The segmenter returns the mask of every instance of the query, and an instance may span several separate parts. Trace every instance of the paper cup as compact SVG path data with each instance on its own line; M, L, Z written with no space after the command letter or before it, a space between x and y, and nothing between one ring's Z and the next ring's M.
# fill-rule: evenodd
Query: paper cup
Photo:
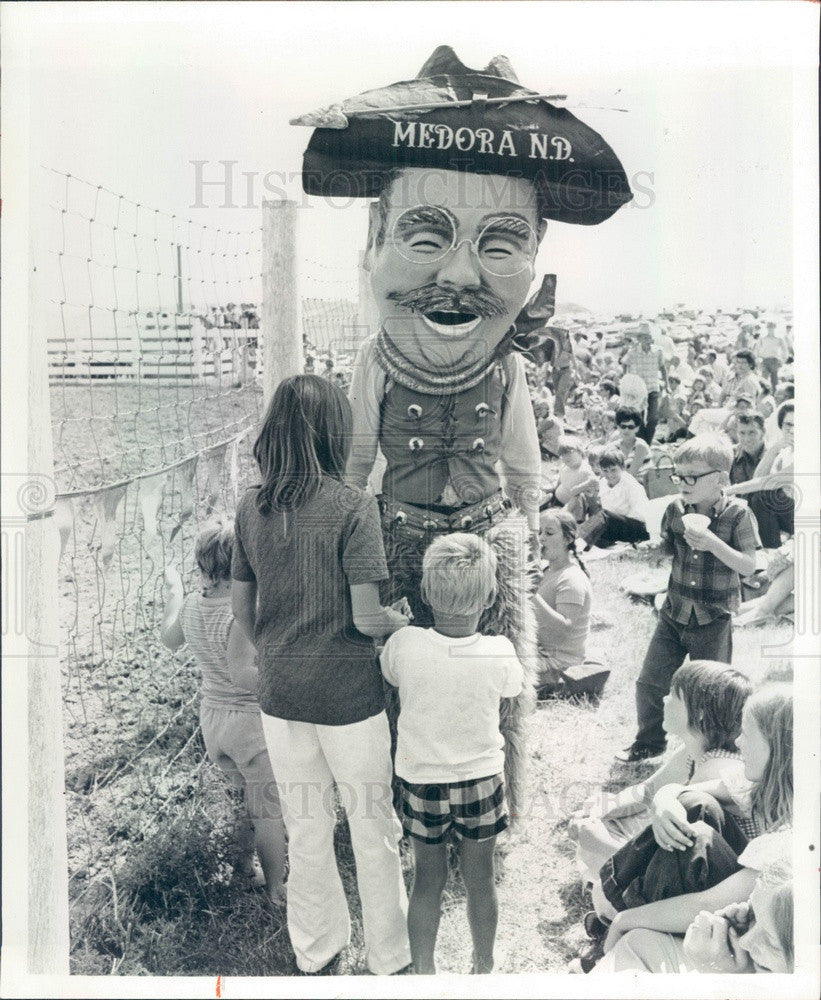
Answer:
M702 532L706 530L710 524L710 518L705 515L693 512L682 515L682 521L685 527L693 531Z

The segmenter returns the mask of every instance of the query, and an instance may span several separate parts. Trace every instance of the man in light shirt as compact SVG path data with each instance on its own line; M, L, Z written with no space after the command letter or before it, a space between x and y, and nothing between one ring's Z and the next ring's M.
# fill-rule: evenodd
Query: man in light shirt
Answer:
M630 332L638 342L626 352L622 359L625 373L635 375L643 380L647 389L647 411L644 428L639 434L649 445L652 441L658 418L658 410L662 381L666 382L667 375L662 352L653 346L652 334L648 325L644 323Z
M607 547L618 541L634 542L644 541L649 538L646 525L648 498L642 485L631 475L625 471L625 461L621 449L616 446L610 446L600 455L599 463L603 476L598 494L603 509L579 528L579 536L590 546Z
M767 321L767 328L758 341L756 347L756 352L761 364L762 374L769 377L774 393L778 383L778 374L782 363L786 361L788 351L783 339L778 335L775 321Z

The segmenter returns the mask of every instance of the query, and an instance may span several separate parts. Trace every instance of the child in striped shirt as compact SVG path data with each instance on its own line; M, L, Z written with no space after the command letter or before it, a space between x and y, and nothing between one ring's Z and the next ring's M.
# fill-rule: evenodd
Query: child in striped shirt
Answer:
M286 855L286 836L276 785L262 728L260 708L255 691L257 685L256 652L239 628L235 627L231 598L231 571L233 544L233 525L216 523L205 526L195 541L195 558L201 574L201 589L184 596L181 577L175 566L166 568L165 608L161 631L162 642L173 651L187 644L202 673L200 723L207 753L237 789L244 793L246 815L238 822L236 834L239 850L238 868L246 875L254 875L253 856L256 848L268 896L275 904L284 901L283 874Z

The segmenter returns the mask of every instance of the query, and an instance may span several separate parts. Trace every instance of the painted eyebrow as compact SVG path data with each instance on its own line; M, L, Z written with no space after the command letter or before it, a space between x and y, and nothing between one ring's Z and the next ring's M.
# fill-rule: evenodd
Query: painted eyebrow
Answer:
M493 216L485 216L480 222L481 227L491 232L502 233L510 233L527 238L531 236L534 232L530 224L524 217L517 215L495 215Z
M421 205L405 211L397 218L396 223L400 225L400 228L408 224L408 226L420 223L442 223L442 216L446 217L456 229L456 221L453 215L448 210L443 207L437 206L427 206Z
M508 212L504 213L498 212L486 215L481 218L479 222L480 226L486 226L495 221L508 220L516 219L525 224L528 228L532 229L533 227L527 218L519 213L513 212Z

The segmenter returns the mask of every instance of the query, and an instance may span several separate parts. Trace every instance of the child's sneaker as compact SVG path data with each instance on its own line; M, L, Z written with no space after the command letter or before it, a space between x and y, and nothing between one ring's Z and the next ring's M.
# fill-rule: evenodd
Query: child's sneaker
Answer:
M596 941L605 938L609 930L609 923L602 920L594 910L591 910L586 913L583 919L583 923L585 931L590 939Z
M603 939L593 942L575 959L571 961L568 967L569 974L589 974L604 954L603 947Z

